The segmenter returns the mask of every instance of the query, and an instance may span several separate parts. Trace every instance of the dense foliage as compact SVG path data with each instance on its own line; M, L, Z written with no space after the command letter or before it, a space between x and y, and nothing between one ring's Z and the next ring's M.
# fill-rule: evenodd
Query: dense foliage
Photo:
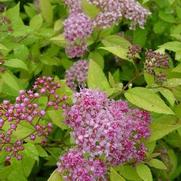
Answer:
M60 181L64 180L73 181L96 181L100 180L121 181L181 181L181 175L181 0L175 0L36 0L0 0L0 136L0 181Z

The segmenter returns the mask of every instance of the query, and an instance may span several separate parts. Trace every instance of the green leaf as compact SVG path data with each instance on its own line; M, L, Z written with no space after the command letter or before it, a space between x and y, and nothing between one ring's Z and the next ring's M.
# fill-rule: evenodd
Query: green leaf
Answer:
M25 176L28 177L30 175L35 163L35 160L30 157L30 155L24 154L23 153L23 158L21 162L21 163L23 170Z
M89 59L91 59L95 61L103 70L104 66L104 59L102 55L96 51L95 52L91 52L89 55Z
M0 50L3 50L8 51L8 49L5 45L1 44L0 45Z
M18 45L18 47L14 48L14 57L17 59L23 60L27 60L29 57L29 51L28 47L22 44Z
M159 169L164 169L162 170L166 169L167 169L167 168L164 163L160 160L156 159L153 159L149 161L148 164L149 166Z
M136 181L140 181L141 180L137 173L135 168L129 165L120 165L122 166L118 166L116 169L125 179L126 177L126 180Z
M36 145L36 148L40 157L48 157L48 154L42 146L38 145Z
M47 55L43 55L40 57L40 61L44 64L49 66L53 66L53 65L57 66L60 65L61 60L59 58L55 57L51 57Z
M30 155L28 156L35 160L38 161L39 161L39 154L37 150L35 145L31 143L27 143L25 144L24 145L25 149L24 152L28 155Z
M25 5L24 8L27 15L31 18L36 15L37 12L36 11L35 6L34 8L33 4L27 4L29 5Z
M168 29L169 24L163 21L164 20L161 20L157 21L154 25L154 32L158 34L159 34L163 33L166 29L167 27Z
M11 8L6 11L6 14L11 21L13 28L14 29L16 30L21 28L24 27L24 24L21 18L20 17L20 3L17 4L17 5Z
M155 81L154 80L154 76L150 74L145 71L144 72L144 78L147 84L149 85L153 85Z
M123 177L116 172L113 168L111 168L110 173L110 181L126 181Z
M109 82L111 86L112 87L116 87L116 81L115 81L113 76L109 71L108 78Z
M176 21L175 17L174 16L174 15L169 12L168 13L164 11L160 11L159 13L159 17L166 22L171 23L175 23Z
M125 93L125 97L126 97L128 101L137 106L143 109L153 112L167 114L174 114L174 113L164 102L158 95L151 90L147 89L148 88L137 87L135 88L130 89Z
M36 15L31 19L30 23L30 27L34 30L36 30L40 29L41 25L42 27L43 20L41 14L37 15Z
M176 60L179 60L180 62L181 56L180 57L181 51L181 42L179 41L171 41L173 42L168 42L160 46L159 45L159 49L164 50L170 50L174 52L176 52Z
M165 88L160 88L158 89L163 96L167 99L171 106L174 106L176 99L174 96L174 94L169 90Z
M148 31L146 30L148 29L143 29L139 28L137 30L133 32L133 44L136 44L142 46L143 48L146 42L147 38Z
M100 47L99 49L107 50L108 51L114 55L118 56L118 57L126 60L130 60L127 58L127 55L128 49L124 48L120 46L113 46L111 47Z
M47 111L47 113L48 117L49 116L53 123L62 129L67 129L68 128L66 124L63 123L64 120L63 111L58 111L60 110L56 111L58 110L51 110Z
M151 155L155 149L156 145L156 141L150 142L146 141L145 144L145 145L148 150L147 153L148 151L149 156L151 156Z
M177 16L178 16L180 20L181 18L181 7L177 6L176 9Z
M7 167L0 168L0 177L2 180L6 180L9 175L13 169L13 166L11 165ZM2 155L1 154L1 156L2 156Z
M26 177L24 175L22 171L23 169L22 165L21 167L17 165L9 174L7 179L5 180L10 181L15 180L15 179L19 181L28 181Z
M59 19L55 21L54 24L54 30L55 32L59 32L64 26L63 21L60 19Z
M143 0L142 3L144 4L150 1L148 0Z
M176 87L181 86L181 78L171 78L173 79L168 79L164 84L165 86L173 88L174 87Z
M115 46L115 47L119 46L123 48L128 49L129 46L131 46L131 43L129 41L122 37L117 35L112 35L104 37L104 40L103 38L102 42L105 47L111 47Z
M90 3L86 0L81 0L81 2L82 8L85 13L86 14L90 17L94 18L95 17L96 17L100 10L94 5Z
M32 133L34 131L34 127L28 123L24 121L25 122L23 122L19 124L18 125L18 126L15 132L13 132L13 137L15 137L17 139L21 139Z
M177 168L178 164L178 159L176 154L174 150L172 149L168 149L168 151L169 161L171 166L171 170L169 174L171 177L172 175L173 174L174 174Z
M40 0L39 2L42 15L46 22L51 25L53 22L53 9L51 5L50 0Z
M58 171L55 170L51 175L48 180L49 181L63 181L63 179Z
M28 67L27 66L22 60L16 59L10 59L4 63L5 66L15 68L22 69L28 71Z
M152 181L153 180L151 171L150 171L149 167L144 164L139 164L136 166L136 170L138 174L140 177L141 178L145 181Z
M61 87L61 88L57 90L57 94L61 96L65 96L66 94L67 98L68 96L67 103L72 104L73 91L68 87L65 80L61 80L57 77L56 76L54 80L60 83Z
M176 66L176 67L171 70L174 72L181 73L181 62L180 64Z
M100 66L94 61L91 59L89 63L88 78L87 83L88 81L88 87L91 88L97 88L95 89L99 88L101 90L106 90L110 88L110 86L106 77Z
M13 92L15 96L18 94L19 90L21 90L21 88L18 83L17 78L11 73L7 71L1 75L2 79L4 85L3 86L5 85L6 86L10 89L8 92L11 91ZM3 92L5 91L4 89Z
M50 41L57 45L57 46L64 47L65 45L65 39L63 34L61 34L57 36L51 38Z
M181 123L173 124L169 123L171 124L165 122L164 125L162 122L160 123L156 121L152 123L151 126L151 133L152 133L149 139L148 138L148 142L152 142L162 138L168 134L180 128L181 128Z

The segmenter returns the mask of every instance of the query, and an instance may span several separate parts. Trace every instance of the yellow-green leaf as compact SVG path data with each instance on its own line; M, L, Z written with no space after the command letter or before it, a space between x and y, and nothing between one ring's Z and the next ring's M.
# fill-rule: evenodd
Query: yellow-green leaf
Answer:
M141 177L143 181L152 181L153 180L152 175L152 174L149 167L144 164L140 164L136 166L136 170L138 174L140 177L140 179Z
M113 46L111 47L100 47L100 49L103 49L108 51L114 55L115 55L120 58L127 60L130 60L127 58L127 54L128 50L127 49L120 46Z
M126 97L128 101L137 106L143 109L153 112L167 114L174 114L174 113L165 103L158 95L151 90L146 88L138 87L130 89L125 93L125 97Z
M102 90L106 90L110 88L111 88L107 79L103 71L99 65L93 60L91 59L89 63L88 78L88 87L91 88L96 88Z
M49 181L63 181L63 180L59 172L55 170L51 175L48 180Z
M167 169L167 168L164 163L160 160L156 159L153 159L149 161L148 164L149 166L159 169Z
M126 181L123 177L116 172L112 167L110 170L110 181Z
M51 5L50 0L40 0L40 7L42 15L46 22L51 25L53 22L53 9Z

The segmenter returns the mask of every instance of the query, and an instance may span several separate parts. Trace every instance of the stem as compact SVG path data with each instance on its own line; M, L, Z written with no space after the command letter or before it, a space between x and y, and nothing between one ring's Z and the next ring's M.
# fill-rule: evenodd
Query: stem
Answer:
M134 79L135 80L142 75L143 75L143 72L136 72L136 74L123 88L123 90L126 90L129 86L132 82L133 84Z

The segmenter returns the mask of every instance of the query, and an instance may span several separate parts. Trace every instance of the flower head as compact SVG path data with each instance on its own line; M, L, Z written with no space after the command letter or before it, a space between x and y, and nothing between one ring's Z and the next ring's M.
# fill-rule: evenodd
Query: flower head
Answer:
M68 44L65 49L67 56L70 58L82 57L86 52L87 50L87 45L84 41L78 44L74 43L68 43Z
M79 180L80 181L95 181L102 178L102 180L105 176L106 171L106 167L102 161L94 159L85 159L82 153L78 150L69 150L69 152L62 156L61 155L60 159L58 163L57 162L58 170L63 176L64 174L64 179L68 181L70 180L73 181Z
M105 94L101 92L87 89L84 89L79 92L81 93L76 93L74 99L74 105L67 110L66 114L67 116L66 123L73 129L72 134L79 149L84 153L88 153L93 158L98 157L105 156L108 163L115 165L126 162L131 161L138 161L144 158L143 154L141 158L137 153L145 147L140 145L140 140L148 137L150 133L149 130L150 118L148 113L144 111L137 109L132 109L128 107L127 103L123 101L119 101L109 100Z
M64 25L64 29L65 39L70 42L72 42L85 39L91 35L93 29L92 28L92 22L90 18L83 13L71 13L67 19L65 20Z
M84 60L79 60L79 61L73 64L71 68L66 71L66 75L65 76L66 82L68 86L69 87L73 90L74 90L75 92L78 87L84 88L86 84L87 77L88 71L88 62Z
M65 4L68 6L70 13L81 12L81 1L79 0L64 0Z

